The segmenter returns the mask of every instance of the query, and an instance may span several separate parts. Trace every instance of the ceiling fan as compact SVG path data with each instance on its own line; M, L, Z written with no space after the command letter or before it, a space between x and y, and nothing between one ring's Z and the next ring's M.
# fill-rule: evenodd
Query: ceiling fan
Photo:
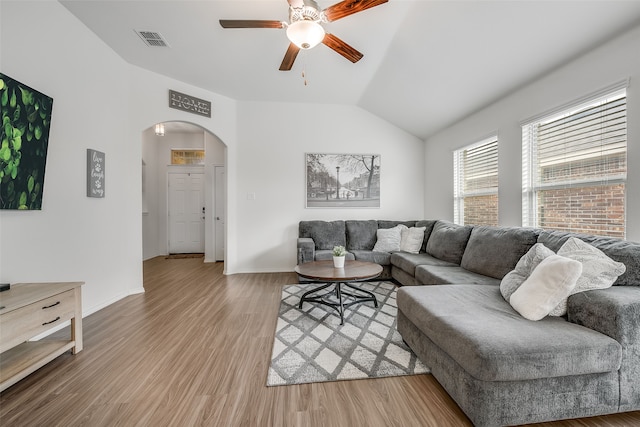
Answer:
M273 20L218 20L223 28L272 28L285 29L290 43L279 69L284 72L291 69L300 49L311 49L321 42L355 64L364 55L331 33L326 33L322 25L324 23L331 22L385 3L389 0L343 0L321 11L315 0L287 0L289 4L289 22Z

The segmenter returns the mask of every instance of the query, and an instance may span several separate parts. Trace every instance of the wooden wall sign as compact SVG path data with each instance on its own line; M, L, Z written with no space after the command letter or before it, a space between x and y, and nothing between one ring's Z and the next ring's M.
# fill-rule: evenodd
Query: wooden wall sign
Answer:
M105 153L87 148L87 197L98 198L104 198L105 194Z
M211 102L178 92L169 89L169 107L207 117L211 118Z

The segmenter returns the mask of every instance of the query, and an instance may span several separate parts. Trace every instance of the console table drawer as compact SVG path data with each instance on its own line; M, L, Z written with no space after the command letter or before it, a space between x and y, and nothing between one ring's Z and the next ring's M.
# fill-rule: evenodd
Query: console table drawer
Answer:
M34 303L3 314L1 318L2 323L0 352L7 350L74 317L75 309L75 292L73 289L41 300Z

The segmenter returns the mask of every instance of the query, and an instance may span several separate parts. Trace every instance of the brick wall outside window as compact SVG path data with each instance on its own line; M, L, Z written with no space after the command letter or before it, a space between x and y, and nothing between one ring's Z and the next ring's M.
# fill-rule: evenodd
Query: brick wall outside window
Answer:
M483 196L469 196L464 199L464 224L484 225L497 226L498 224L498 195L487 195Z

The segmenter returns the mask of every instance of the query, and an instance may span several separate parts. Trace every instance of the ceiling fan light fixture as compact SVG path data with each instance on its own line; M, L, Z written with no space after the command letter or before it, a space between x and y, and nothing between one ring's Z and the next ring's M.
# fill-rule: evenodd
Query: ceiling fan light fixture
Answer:
M309 20L302 20L300 21L294 22L288 25L286 32L288 39L297 46L302 49L310 49L322 42L325 36L325 29L317 22Z

